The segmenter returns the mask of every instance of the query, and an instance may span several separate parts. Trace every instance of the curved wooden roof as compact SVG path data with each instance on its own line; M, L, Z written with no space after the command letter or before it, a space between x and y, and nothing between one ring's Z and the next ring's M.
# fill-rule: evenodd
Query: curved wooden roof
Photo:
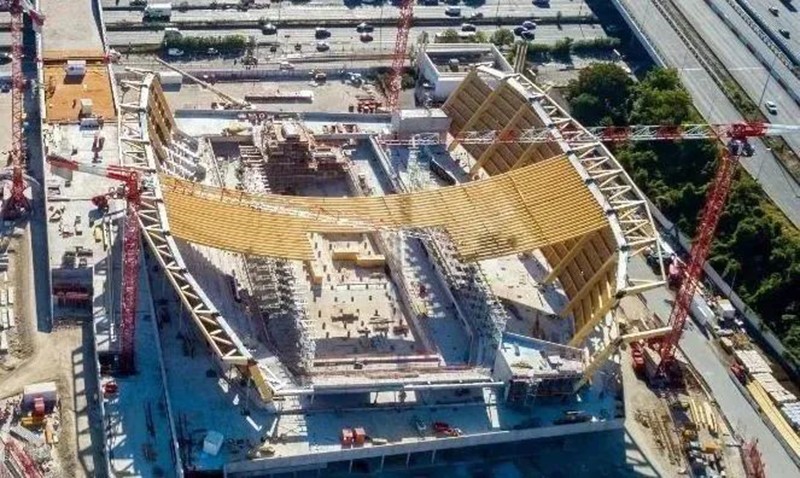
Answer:
M441 227L449 233L462 259L472 261L529 251L575 238L608 226L606 216L570 162L563 158L553 158L487 179L467 184L413 193L374 197L350 197L342 198L257 195L202 185L163 175L161 181L171 234L187 241L242 253L302 260L313 259L309 233L362 232L416 228Z

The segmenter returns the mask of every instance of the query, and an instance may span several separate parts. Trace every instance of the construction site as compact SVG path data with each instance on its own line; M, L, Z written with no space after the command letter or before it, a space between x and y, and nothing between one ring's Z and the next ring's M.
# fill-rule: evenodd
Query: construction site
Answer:
M730 162L747 153L748 138L773 134L781 128L750 124L586 128L491 45L439 45L418 58L417 106L399 101L413 2L403 2L391 71L386 84L365 96L341 93L350 103L333 112L306 105L303 112L267 109L260 103L315 103L314 95L238 95L159 59L153 69L125 66L120 54L109 47L104 29L62 49L51 35L36 33L38 93L42 181L28 177L20 141L4 177L3 218L30 218L31 230L41 227L43 245L10 267L47 268L48 305L14 304L14 285L0 291L0 352L12 379L0 399L0 476L341 476L429 469L499 450L521 454L543 441L625 429L660 454L654 467L667 475L765 477L756 443L745 443L719 411L710 392L678 347L732 173ZM645 274L633 262L666 254L646 199L605 144L609 142L729 138L703 220L706 228L683 266L670 319L657 319L641 294L665 287L671 278L662 261ZM47 357L22 347L27 340L47 349L46 329L73 330L72 359L53 376L27 376L23 363ZM40 15L38 2L13 0L12 17L65 30L69 18ZM175 89L194 84L215 102L176 111ZM730 351L754 378L758 361L730 344ZM763 374L753 393L783 393ZM342 89L365 80L342 71ZM312 70L310 84L333 82Z

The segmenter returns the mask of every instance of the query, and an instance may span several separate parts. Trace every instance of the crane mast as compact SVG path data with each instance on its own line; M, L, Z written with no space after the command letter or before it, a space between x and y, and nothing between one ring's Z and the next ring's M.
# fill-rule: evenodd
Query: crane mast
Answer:
M140 226L138 216L141 200L141 173L136 169L116 166L104 167L81 163L55 155L48 155L47 160L51 166L105 177L123 182L125 186L126 210L124 221L122 240L122 291L120 317L120 350L119 373L124 374L130 374L135 373L135 334L138 295L141 243Z
M391 75L388 87L388 91L387 106L393 113L399 109L399 96L402 85L403 68L406 56L409 32L413 16L413 10L414 0L403 0L400 8L391 69Z
M28 0L12 0L9 5L9 9L11 21L11 40L12 72L11 78L12 110L11 147L7 164L12 168L12 183L10 196L4 206L3 217L11 219L22 216L30 207L29 201L25 195L26 186L23 173L26 156L26 150L23 130L25 114L24 109L24 96L26 88L26 82L22 68L23 48L23 14L28 13L36 30L44 23L44 17L34 9Z

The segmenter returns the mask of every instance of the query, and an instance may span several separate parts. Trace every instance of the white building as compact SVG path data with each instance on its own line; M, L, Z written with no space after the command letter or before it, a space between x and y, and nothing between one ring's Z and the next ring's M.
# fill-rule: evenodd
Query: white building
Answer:
M505 73L513 73L512 67L495 45L489 43L483 44L474 44L464 43L452 44L435 43L426 45L424 50L417 57L417 65L420 75L422 86L417 92L419 100L423 101L426 93L430 95L430 99L435 102L444 102L471 70L475 67L483 65Z

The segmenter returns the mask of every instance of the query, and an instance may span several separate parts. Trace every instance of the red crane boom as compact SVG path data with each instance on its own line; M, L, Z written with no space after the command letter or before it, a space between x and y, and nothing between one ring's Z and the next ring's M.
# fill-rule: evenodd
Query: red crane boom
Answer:
M141 202L141 179L139 171L129 168L111 166L105 167L82 163L54 155L49 155L47 159L51 166L106 177L120 181L125 184L125 195L127 202L122 241L123 246L122 263L123 276L122 285L120 332L121 341L119 370L120 374L131 374L135 372L135 348L134 344L138 296L141 238L139 226L138 213Z
M399 95L401 90L402 84L403 67L405 62L409 32L413 15L413 10L414 0L403 0L400 8L391 69L391 75L388 87L388 92L387 104L391 112L396 112L399 108Z

